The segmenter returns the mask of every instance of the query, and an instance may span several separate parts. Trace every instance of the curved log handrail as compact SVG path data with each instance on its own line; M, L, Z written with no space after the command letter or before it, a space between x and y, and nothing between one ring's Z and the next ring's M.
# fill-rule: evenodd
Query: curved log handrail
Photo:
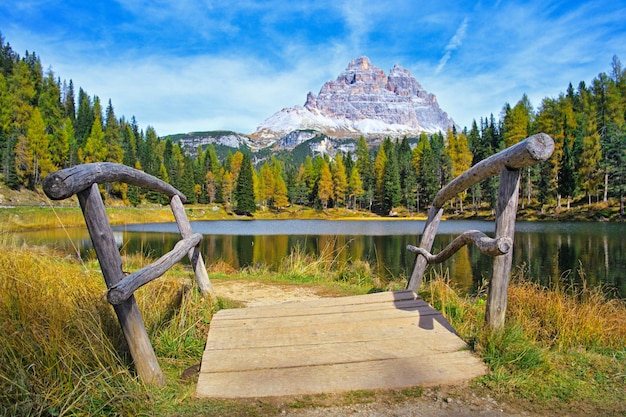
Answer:
M105 282L108 288L107 299L111 303L120 323L138 374L144 383L162 385L166 382L159 365L133 294L135 290L162 275L186 254L189 256L198 284L199 289L203 296L208 296L212 302L216 300L199 248L202 235L193 233L182 204L186 199L185 195L169 184L144 172L124 165L107 162L100 162L76 166L52 173L43 180L43 189L47 196L54 200L66 199L76 194L99 262ZM161 193L169 197L170 205L183 240L177 243L173 250L153 263L130 275L125 277L122 268L122 261L106 212L98 184L112 182L126 183Z
M493 257L503 255L508 253L512 246L512 240L508 237L503 237L494 239L477 230L468 230L457 237L445 248L436 255L432 254L426 250L412 245L407 245L407 250L425 257L428 264L434 264L443 262L449 258L460 249L467 244L472 243L484 254Z
M548 135L544 133L538 133L508 148L481 161L467 170L449 183L438 192L429 211L420 242L419 246L427 254L431 249L443 212L443 207L447 201L475 184L488 178L500 174L502 178L503 172L519 172L520 169L549 159L554 150L554 140ZM418 252L412 273L406 288L417 292L427 265L427 259ZM503 230L496 229L496 237L504 237ZM504 185L501 179L501 187ZM505 203L509 202L508 198Z
M202 239L202 234L196 233L189 237L177 242L172 250L151 264L125 277L115 285L109 288L107 295L107 299L112 305L116 305L120 304L129 298L140 287L163 275L170 268L184 257L191 249L199 244Z
M60 200L68 198L88 188L95 183L123 182L159 192L171 198L176 194L184 203L187 197L175 188L162 180L139 170L120 164L108 162L99 162L80 165L58 171L47 176L43 181L43 189L47 196L54 200Z
M554 150L554 141L550 136L544 133L539 133L528 138L506 149L479 162L454 179L438 192L433 202L433 206L440 208L448 201L460 193L468 189L475 184L493 176L498 175L503 168L514 170L533 165L539 162L547 160L552 154Z

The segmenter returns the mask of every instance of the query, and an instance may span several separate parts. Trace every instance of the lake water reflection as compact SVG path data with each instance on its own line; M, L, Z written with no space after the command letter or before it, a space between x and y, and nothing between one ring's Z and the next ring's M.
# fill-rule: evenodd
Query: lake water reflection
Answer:
M405 249L408 244L417 245L425 222L412 220L230 220L226 221L201 221L192 223L193 230L203 234L202 251L207 264L221 260L237 268L259 264L277 268L295 247L317 256L332 251L339 262L359 259L368 261L379 276L384 279L410 276L415 256ZM579 282L584 277L588 285L604 285L617 289L620 297L626 296L626 223L613 223L517 222L512 269L524 272L524 276L548 285L557 280ZM114 227L114 232L121 249L129 253L140 252L156 257L170 250L179 239L175 223L155 223ZM449 272L450 279L469 292L490 276L491 260L472 246L463 249L442 265L430 267ZM86 230L72 229L67 232L60 230L39 231L20 234L27 241L57 246L69 252L79 251L82 256L90 256L90 241ZM490 235L494 233L494 223L486 221L443 221L440 226L432 252L438 252L462 232L469 229L478 229Z

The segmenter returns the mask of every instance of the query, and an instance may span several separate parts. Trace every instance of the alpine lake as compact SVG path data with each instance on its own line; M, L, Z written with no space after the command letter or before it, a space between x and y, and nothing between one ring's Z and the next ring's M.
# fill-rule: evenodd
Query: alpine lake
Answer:
M193 231L204 234L201 249L206 265L221 261L237 269L251 266L264 265L275 271L292 252L297 250L313 256L330 256L337 264L358 260L366 261L381 280L406 279L410 276L416 256L406 249L407 245L418 245L424 222L416 220L218 220L192 222ZM513 273L547 286L579 284L590 286L600 286L613 297L626 298L626 224L602 222L517 222L513 251ZM172 249L180 237L175 223L149 223L113 227L116 241L122 252L132 254L137 253L156 258ZM471 294L490 278L492 259L482 254L473 246L466 246L442 264L428 267L446 275L457 288ZM88 231L84 228L42 230L20 233L19 237L29 243L54 247L83 258L95 257ZM437 253L462 232L472 229L480 230L493 237L494 221L450 220L441 222L431 253Z

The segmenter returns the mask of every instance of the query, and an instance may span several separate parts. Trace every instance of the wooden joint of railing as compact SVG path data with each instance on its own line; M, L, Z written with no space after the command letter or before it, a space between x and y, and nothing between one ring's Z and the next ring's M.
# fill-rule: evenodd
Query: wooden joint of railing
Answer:
M120 282L108 289L107 298L110 304L116 305L121 303L128 299L138 288L160 277L175 264L181 260L189 251L200 243L202 239L202 234L196 233L178 242L171 251L161 257L151 264L123 278Z
M425 257L428 264L435 264L443 262L449 258L464 246L470 243L474 244L482 254L493 257L507 254L510 250L513 243L509 237L492 238L477 230L468 230L457 237L445 248L442 251L435 255L422 248L411 245L407 245L407 250Z

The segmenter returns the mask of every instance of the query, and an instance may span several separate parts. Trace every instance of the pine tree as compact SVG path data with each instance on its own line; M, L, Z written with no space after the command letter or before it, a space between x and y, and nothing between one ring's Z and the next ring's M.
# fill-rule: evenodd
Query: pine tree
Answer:
M322 163L321 167L320 176L318 187L318 197L324 210L328 208L328 203L330 199L334 198L333 184L332 175L329 167L325 160L321 158Z
M439 172L437 157L430 144L424 148L419 167L417 184L418 186L420 206L424 208L429 207L439 189L439 179L438 170Z
M91 131L84 144L83 148L78 150L79 156L79 161L82 163L86 163L101 162L106 160L107 152L107 148L105 140L105 135L102 129L102 125L99 116L97 115L93 123Z
M124 121L121 126L122 138L123 160L123 164L127 165L133 168L138 160L137 153L137 138L135 135L131 125Z
M372 164L370 152L364 137L362 135L357 142L356 156L357 158L356 165L360 175L364 192L362 197L367 201L368 209L371 210L373 202L375 184Z
M400 178L397 160L393 146L390 150L388 159L384 167L382 193L382 204L381 208L383 213L391 213L394 207L399 205L401 198Z
M377 210L383 210L383 205L384 181L385 166L386 166L388 158L386 152L385 146L381 146L378 151L374 164L374 176L375 180L374 187L374 204Z
M87 94L82 88L79 88L78 103L78 108L76 117L75 132L78 147L82 147L90 133L95 117L92 106L90 97Z
M76 113L75 96L73 82L74 81L70 80L66 90L64 87L64 98L63 102L64 108L64 115L70 119L72 123L75 123L76 117Z
M451 162L451 178L456 178L468 169L469 169L472 161L472 155L469 148L468 138L465 132L456 133L451 130L447 133L448 142L448 146L446 149L446 153ZM463 209L463 202L467 193L465 190L457 198L459 204L458 208L462 213Z
M576 182L574 170L574 164L569 136L567 134L564 139L563 150L562 156L559 167L558 182L558 190L559 194L567 198L567 209L569 209L571 198L574 194Z
M309 203L309 189L307 185L306 176L306 172L305 167L303 162L299 167L296 179L295 190L295 203L301 205L305 205Z
M192 204L196 202L195 185L193 173L193 161L189 155L184 155L182 163L182 177L180 180L180 191L186 195L187 199L187 203ZM174 163L179 167L176 169L181 169L180 165Z
M208 203L212 205L215 201L216 193L216 185L214 175L212 171L208 171L206 174L205 181L206 189L209 200Z
M304 164L304 180L306 184L308 193L308 203L312 205L317 197L319 174L320 172L316 169L310 156L306 156Z
M5 76L0 72L0 173L6 174L6 169L8 168L8 164L6 161L8 150L9 138L12 124L10 110L9 92ZM0 41L2 40L0 36Z
M599 168L601 157L600 136L595 130L595 123L590 122L588 128L587 134L583 140L579 172L579 176L581 183L581 188L587 193L589 205L591 203L593 194L596 192L601 182L601 174Z
M262 165L260 170L259 179L259 193L258 198L264 205L269 207L272 206L275 193L275 179L274 174L267 161Z
M505 112L503 126L502 128L505 147L509 147L519 142L527 137L529 132L532 118L532 106L526 94L525 93L518 103L511 109L507 105L505 108Z
M416 177L412 162L412 150L406 136L405 136L398 147L396 153L398 156L398 165L400 180L401 198L400 205L404 205L410 213L416 208L415 196L414 198L416 187Z
M70 146L75 141L73 125L69 117L67 117L58 130L59 133L53 139L50 143L49 150L50 148L51 159L54 166L59 169L68 167L70 162Z
M282 175L277 175L275 182L275 191L274 196L273 205L276 209L281 210L285 208L289 205L289 201L287 197L287 187L283 178Z
M256 206L255 201L252 168L252 164L249 155L244 154L235 190L235 196L236 204L235 213L250 215L256 211Z
M236 151L234 155L233 153L232 159L230 162L230 169L232 173L233 177L233 180L236 181L238 177L243 161L243 153L239 151Z
M31 180L33 185L39 185L44 177L53 171L54 167L51 160L51 156L49 150L49 143L51 135L46 134L44 121L38 108L35 108L30 122L29 123L27 135L31 149L30 153L33 157L33 167Z
M14 164L17 181L17 188L18 188L24 185L28 185L28 180L33 176L33 160L32 147L30 146L28 136L25 134L21 134L17 136L17 142L14 148Z
M348 181L345 166L343 162L343 159L340 153L336 153L331 170L333 178L335 200L338 206L341 205L345 205L346 194L348 186Z
M349 179L348 187L348 191L349 195L352 200L352 206L353 210L357 210L357 199L361 197L364 193L363 185L359 171L356 165L352 167Z
M119 123L115 115L111 101L109 100L106 112L106 120L104 132L104 136L107 149L106 161L118 163L123 163L123 155L122 140Z

